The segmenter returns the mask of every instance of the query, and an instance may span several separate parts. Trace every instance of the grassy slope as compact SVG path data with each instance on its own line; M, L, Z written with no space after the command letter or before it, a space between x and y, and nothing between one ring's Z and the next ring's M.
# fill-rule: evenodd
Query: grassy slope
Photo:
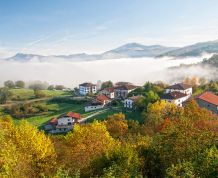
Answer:
M126 110L120 111L109 110L105 112L96 116L95 116L87 121L88 123L89 121L89 123L94 121L95 120L99 120L101 121L107 119L108 116L111 115L118 113L120 113L120 112L124 114L125 114L127 120L134 120L140 122L138 123L143 123L144 121L144 120L141 115L142 114L136 111L133 112L129 111L124 111Z
M11 90L13 97L12 95L12 100L24 100L33 99L34 97L34 91L30 89L11 89L10 92ZM42 90L45 94L48 97L52 97L56 96L67 95L68 93L64 91L60 91L46 90Z
M72 111L77 112L83 114L84 114L84 105L68 104L63 103L61 104L48 104L49 109L50 111L41 116L36 116L25 119L30 123L35 126L40 127L45 123L51 119L51 118L56 117L65 112ZM15 119L15 123L19 123L20 121L20 119Z

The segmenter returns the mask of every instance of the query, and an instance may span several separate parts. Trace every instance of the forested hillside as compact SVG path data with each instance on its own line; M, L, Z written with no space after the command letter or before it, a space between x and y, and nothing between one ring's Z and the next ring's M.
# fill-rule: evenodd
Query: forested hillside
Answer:
M75 126L74 131L67 134L66 136L62 135L50 136L43 133L24 121L17 125L13 124L12 119L8 116L1 116L0 127L0 177L12 177L21 178L38 177L67 178L91 177L98 178L129 178L134 177L138 178L147 177L151 178L155 177L159 178L164 177L191 177L214 178L218 176L218 151L217 147L218 129L218 121L216 116L212 115L209 111L199 108L193 100L183 108L177 107L172 104L160 101L156 102L148 105L147 111L144 115L144 123L140 125L134 121L126 121L123 114L115 114L108 117L106 121L98 122L96 121L89 124Z

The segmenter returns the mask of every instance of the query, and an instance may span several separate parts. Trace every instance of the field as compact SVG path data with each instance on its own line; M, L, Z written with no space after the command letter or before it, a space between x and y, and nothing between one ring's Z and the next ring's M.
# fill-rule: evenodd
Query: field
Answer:
M19 101L25 100L34 99L34 91L30 89L12 89L10 90L12 94L12 100ZM45 95L47 97L51 97L64 95L68 95L69 93L65 91L57 90L42 90L42 91Z
M24 102L28 103L34 103L36 102L47 106L48 110L47 112L37 114L37 115L30 117L24 119L28 121L28 122L42 130L44 124L48 122L51 118L56 117L63 113L71 111L80 113L82 117L83 118L87 117L93 114L98 112L100 110L85 113L84 108L85 104L67 103L49 102L49 98L50 99L57 96L62 98L62 97L66 98L69 93L64 91L60 91L42 90L45 94L46 98L39 99L35 99L34 96L34 91L29 89L11 89L12 95L13 96L11 100L8 105L13 104L19 104ZM94 122L92 121L97 120L101 121L107 119L108 116L117 113L121 113L125 114L127 120L135 120L139 122L139 123L143 123L143 118L142 118L140 113L138 112L134 112L123 110L122 103L120 103L118 107L114 109L110 108L105 111L94 116L88 119L86 122L89 123ZM14 119L14 123L18 124L22 119ZM1 105L0 107L0 112L3 111Z
M123 110L121 109L120 111L116 110L118 111L114 110L109 110L105 112L95 116L94 117L89 119L87 122L89 123L94 121L95 120L103 121L103 120L107 119L108 116L111 115L118 113L122 113L125 114L126 120L134 120L140 122L138 123L143 123L144 121L143 117L140 115L142 114L136 111L129 111Z
M51 119L51 118L56 117L65 112L71 111L81 113L83 117L84 111L84 105L70 104L66 103L62 103L60 104L47 104L49 111L40 116L36 116L24 119L26 120L33 125L40 128L47 122ZM18 123L22 120L20 119L15 119L15 123Z

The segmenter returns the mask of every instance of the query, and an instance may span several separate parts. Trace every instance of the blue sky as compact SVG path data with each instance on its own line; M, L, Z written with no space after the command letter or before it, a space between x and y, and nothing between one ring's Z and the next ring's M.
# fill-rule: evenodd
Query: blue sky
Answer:
M95 53L102 52L126 43L133 42L138 42L146 45L157 44L172 46L182 46L201 41L215 40L218 39L218 0L121 0L18 0L2 0L0 4L0 57L5 56L12 55L18 52L29 53L34 53L47 55L54 54L68 54L84 52L91 53Z

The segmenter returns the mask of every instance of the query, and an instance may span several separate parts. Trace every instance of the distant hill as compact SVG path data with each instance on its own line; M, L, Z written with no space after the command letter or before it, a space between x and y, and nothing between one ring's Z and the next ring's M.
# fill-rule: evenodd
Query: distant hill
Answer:
M158 56L157 57L169 56L172 57L191 57L200 56L204 53L218 53L218 40L214 41L210 41L208 42L196 43L196 44L184 47L170 51L169 51Z
M152 57L167 57L165 56L177 58L192 57L200 56L204 53L218 53L218 40L215 41L212 41L200 43L196 43L196 44L180 48L174 47L169 47L158 45L153 45L147 46L137 43L130 43L126 44L114 49L105 52L101 54L86 54L86 53L67 55L57 55L45 56L34 54L27 54L19 53L14 56L10 57L5 60L10 60L24 62L32 60L37 60L42 62L45 61L59 60L76 61L86 61L99 60L112 59L129 58Z
M115 49L108 51L102 54L102 58L108 58L113 57L117 58L126 57L130 58L143 57L154 57L167 52L177 49L178 48L172 47L167 47L159 45L155 45L147 46L137 43L129 43Z
M115 49L105 52L101 54L94 54L90 55L85 53L68 55L57 55L45 56L34 54L27 54L19 53L14 56L7 58L7 60L11 60L23 62L33 60L45 61L52 60L61 60L86 61L97 60L112 59L127 58L148 57L154 57L161 54L172 50L177 49L178 48L171 47L167 47L159 45L155 45L147 46L141 44L135 43L129 43Z

